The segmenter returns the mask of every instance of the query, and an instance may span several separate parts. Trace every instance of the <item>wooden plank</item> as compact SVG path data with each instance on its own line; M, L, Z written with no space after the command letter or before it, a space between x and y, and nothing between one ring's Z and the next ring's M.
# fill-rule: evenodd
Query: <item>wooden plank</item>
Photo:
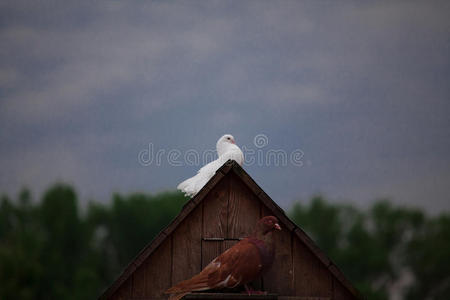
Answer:
M296 226L286 215L283 209L278 206L266 193L262 191L262 192L258 194L258 199L271 211L271 215L273 215L278 218L281 223L283 223L284 227L288 228L291 232L293 230L297 227Z
M255 225L260 218L260 207L261 203L258 199L244 183L232 172L230 177L231 181L230 194L228 209L228 234L227 238L241 238L250 235L254 231Z
M166 239L152 254L134 273L132 277L133 279L132 292L133 298L162 297L164 296L163 292L170 287L171 257L171 239Z
M169 238L164 241L161 246L156 249L145 263L145 280L146 278L145 287L145 297L149 298L166 297L166 295L162 293L171 286L171 265L172 261L171 254L172 256L171 245L171 239Z
M202 269L207 265L215 258L221 254L224 250L222 249L224 241L222 240L203 240L202 243Z
M141 285L134 291L133 286L138 286L140 281L132 282L142 264L146 270L150 265L148 261L159 248L160 244L166 241L170 242L184 221L192 217L191 213L199 207L203 208L201 216L196 215L200 220L200 230L204 237L218 238L238 238L249 234L253 229L257 219L262 215L262 207L267 205L272 214L279 218L283 229L295 229L295 236L292 245L293 284L298 295L290 299L328 299L333 295L338 299L362 299L353 287L304 232L296 227L286 216L282 209L266 195L243 169L234 163L230 166L224 166L208 184L206 188L186 204L182 211L168 227L133 260L115 282L102 294L101 299L111 298L116 299L131 298L136 291L136 295L142 295ZM164 289L173 284L172 280L178 276L174 270L184 268L175 268L171 263L175 256L169 255L169 262L164 265L171 269L165 273L171 278L164 280L167 285ZM149 297L147 292L151 287L149 278L153 273L145 272L144 276L136 275L136 277L145 278L145 298L158 299L167 297L164 295ZM197 273L208 258L202 259L202 245L201 238L192 244L197 243L198 259ZM260 212L254 222L248 222L248 213L258 215L257 211L251 203L254 197L259 204ZM181 246L175 255L182 256L182 258L174 261L186 263L186 253L194 253ZM222 250L226 249L237 241L223 241ZM248 223L247 230L242 229L241 220ZM171 254L170 248L165 254ZM328 273L322 269L328 267ZM323 266L319 265L317 261L321 261ZM233 194L227 194L231 189ZM244 204L236 200L243 200ZM178 243L178 236L174 239ZM186 243L189 238L184 238ZM249 206L250 212L246 211ZM265 281L270 282L271 278ZM230 202L233 207L229 207ZM210 213L205 213L207 209ZM165 260L160 258L160 262ZM331 285L331 295L329 291ZM159 276L160 272L155 276Z
M228 176L222 179L210 192L203 200L203 238L225 238L227 233L227 213L229 193L229 188L230 180Z
M358 299L348 291L336 278L333 278L333 300L339 300Z
M202 206L200 205L178 226L172 234L172 283L175 284L183 280L187 279L201 271L201 246L202 224Z
M122 300L131 298L132 288L132 278L129 278L128 280L124 282L116 292L117 293L114 293L110 299L115 300Z
M197 204L201 202L204 198L210 191L210 190L214 188L217 183L224 177L224 173L217 171L216 172L216 173L205 185L192 199L192 203L193 202Z
M333 278L333 293L340 297L339 299L348 299L343 296L349 294L352 296L351 299L363 299L363 297L357 289L353 287L353 285L349 282L341 271L333 264L332 263L329 267L329 271L331 272L334 277Z
M236 293L193 293L185 296L184 299L219 299L223 300L232 299L242 299L242 300L246 299L251 300L255 299L266 300L275 300L277 299L277 295L273 294L261 295L251 295Z
M217 173L219 172L225 175L226 174L236 165L238 165L236 161L230 159L222 165L216 172Z
M112 299L113 297L122 286L124 284L128 281L129 278L132 282L131 278L136 269L136 264L135 266L134 261L131 261L124 270L119 276L113 283L110 287L105 290L99 298L99 300ZM131 288L130 290L130 296L131 294Z
M274 231L273 236L276 248L275 251L275 259L271 269L263 276L264 288L267 292L276 293L285 296L295 296L294 287L293 256L292 255L292 245L293 233L283 227L281 231ZM264 207L263 206L262 213L263 216L271 215L271 211Z
M255 195L257 195L262 191L264 191L259 186L245 171L242 167L237 164L234 164L232 169L234 174L236 174L246 185Z
M289 230L293 230L296 226L286 215L283 209L274 202L249 175L244 169L237 164L233 164L233 172L252 192L255 195L274 213L270 214L276 216L280 221L284 223L285 227L289 227Z
M253 289L257 291L263 291L265 290L263 284L263 278L258 278L249 283Z
M148 258L148 256L166 239L166 235L162 230L150 243L143 248L139 254L138 254L133 262L137 268L138 267Z
M294 280L294 287L296 296L313 297L332 297L332 277L330 272L316 256L297 238L293 238L293 258Z
M278 300L330 300L333 298L327 297L311 297L287 296L280 296L279 295Z
M297 227L294 231L295 234L310 251L322 262L325 267L328 267L331 263L330 259L326 256L314 242L302 229Z
M147 263L143 262L136 270L133 274L132 278L133 282L132 287L132 294L133 298L140 298L145 297L145 293L146 275L146 271Z
M235 244L239 242L239 240L232 240L228 239L224 241L224 245L223 250L224 251L230 248L235 245Z

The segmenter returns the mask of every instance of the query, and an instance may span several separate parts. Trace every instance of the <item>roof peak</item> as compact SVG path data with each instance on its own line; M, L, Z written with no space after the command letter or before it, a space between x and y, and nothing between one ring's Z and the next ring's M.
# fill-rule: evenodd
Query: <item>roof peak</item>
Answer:
M178 226L205 198L212 189L224 178L232 174L236 175L267 208L279 221L284 229L294 233L302 242L335 277L338 281L352 293L356 298L363 299L359 293L345 277L342 273L319 248L306 233L288 218L283 209L274 202L236 161L232 160L228 160L217 170L215 174L195 196L187 201L180 212L150 243L146 245L128 265L110 287L106 289L99 299L108 299L133 273L160 245Z

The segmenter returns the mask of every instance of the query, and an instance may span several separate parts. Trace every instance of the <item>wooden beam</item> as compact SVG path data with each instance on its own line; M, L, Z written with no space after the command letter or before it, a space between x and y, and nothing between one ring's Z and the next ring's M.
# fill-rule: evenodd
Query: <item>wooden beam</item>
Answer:
M263 300L275 300L279 297L275 294L259 295L250 295L243 293L240 294L236 293L190 293L192 294L188 294L182 299L219 299L223 300L230 299L245 299L252 300L256 299Z

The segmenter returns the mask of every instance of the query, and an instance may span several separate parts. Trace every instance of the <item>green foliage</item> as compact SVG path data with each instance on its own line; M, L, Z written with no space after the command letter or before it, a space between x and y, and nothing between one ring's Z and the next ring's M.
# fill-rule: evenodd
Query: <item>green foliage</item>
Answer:
M407 257L407 263L420 284L415 285L407 292L408 299L450 299L450 262L449 258L450 248L450 214L444 214L434 219L426 221L426 224L414 236L411 242L408 246Z
M34 201L29 191L23 190L15 201L3 195L0 200L0 299L94 299L110 284L135 255L173 219L187 200L179 192L168 192L155 195L138 194L126 195L114 195L111 202L107 204L91 202L82 211L78 204L77 195L71 186L58 184L49 189L39 201ZM450 261L447 256L450 251L450 215L444 214L434 217L429 217L419 210L394 206L387 201L380 201L365 211L349 205L331 204L321 197L316 197L306 204L296 203L290 211L291 218L311 236L321 248L368 299L388 299L390 289L407 274L415 280L405 288L404 299L450 299Z
M111 206L107 206L99 204L91 204L88 210L87 221L94 235L95 247L98 253L102 253L102 257L108 261L106 268L102 273L105 278L112 279L110 274L118 274L119 271L150 241L177 215L182 206L187 200L181 193L167 192L154 196L150 196L142 194L135 194L128 196L114 195Z
M353 207L344 205L328 204L320 197L316 197L307 205L295 204L290 214L291 218L308 233L341 269L344 273L368 299L388 299L389 291L395 284L402 280L409 274L415 278L414 283L409 285L406 292L407 299L450 299L450 265L446 257L450 251L450 219L448 215L427 219L422 211L410 208L394 207L387 201L378 201L366 213Z
M175 217L186 200L181 193L164 193L153 196L138 194L127 196L115 195L111 204L105 205L94 203L89 204L84 215L80 211L75 191L69 185L57 184L49 189L39 202L32 202L30 193L26 190L22 191L17 202L3 196L0 201L0 299L95 299L137 253L147 243L165 226Z

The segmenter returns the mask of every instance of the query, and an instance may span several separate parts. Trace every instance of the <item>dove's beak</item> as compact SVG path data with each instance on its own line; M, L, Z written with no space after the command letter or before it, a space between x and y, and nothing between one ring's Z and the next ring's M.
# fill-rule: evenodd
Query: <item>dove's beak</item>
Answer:
M279 224L277 223L275 223L274 227L276 228L274 229L281 230L281 228Z

